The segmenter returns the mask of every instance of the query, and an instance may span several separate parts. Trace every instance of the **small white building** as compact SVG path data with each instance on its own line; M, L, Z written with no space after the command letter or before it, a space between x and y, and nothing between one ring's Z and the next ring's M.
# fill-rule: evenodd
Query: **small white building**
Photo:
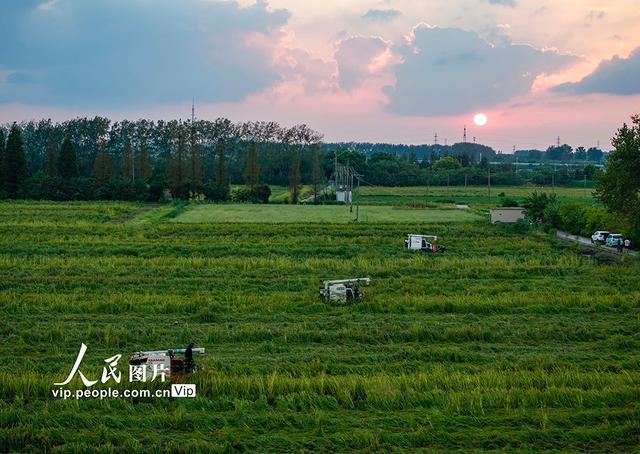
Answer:
M339 189L336 193L336 202L351 203L352 191L345 189Z
M498 208L492 208L490 211L492 224L501 223L509 224L516 223L517 221L525 218L526 211L525 208L519 207L502 207Z

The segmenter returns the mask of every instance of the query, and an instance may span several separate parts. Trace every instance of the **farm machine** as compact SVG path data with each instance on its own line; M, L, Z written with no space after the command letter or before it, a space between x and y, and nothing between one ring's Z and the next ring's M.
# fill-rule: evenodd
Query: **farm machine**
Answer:
M320 295L327 301L339 304L345 304L356 301L364 296L364 292L361 288L361 284L369 284L370 280L369 278L351 278L353 279L330 280L325 280L320 288Z
M154 369L163 370L168 377L196 371L198 367L193 358L196 354L200 358L204 357L205 348L192 348L191 360L189 360L188 347L187 348L150 351L145 351L135 352L130 356L129 364L134 366L146 365L149 373ZM176 358L176 354L184 354L184 360Z
M404 248L413 251L421 251L427 253L441 253L445 251L445 246L438 244L438 236L433 235L408 234L404 242Z

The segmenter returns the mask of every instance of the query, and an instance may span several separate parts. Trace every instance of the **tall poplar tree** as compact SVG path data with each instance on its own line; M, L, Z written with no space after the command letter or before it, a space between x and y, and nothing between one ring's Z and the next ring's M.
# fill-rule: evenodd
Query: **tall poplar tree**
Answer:
M139 139L138 168L138 177L142 180L146 181L150 179L152 175L152 171L148 151L147 149L146 136L140 132Z
M200 158L196 127L194 122L192 121L190 131L190 168L189 170L192 189L194 192L199 191L202 185L202 166Z
M225 145L224 140L219 140L217 147L218 151L217 172L217 184L221 186L227 186L228 183L226 179L225 172Z
M291 156L291 168L289 177L290 187L291 203L298 203L300 188L300 161L298 151L294 146Z
M15 198L20 187L28 177L27 164L24 152L20 127L14 122L10 129L5 151L4 155L5 189L10 198Z
M74 178L78 176L78 169L76 155L75 151L69 136L66 136L63 142L57 161L57 171L59 176L65 179Z
M123 178L129 181L134 181L135 173L131 141L128 132L125 137L124 153L123 160Z
M319 153L317 144L313 146L312 159L312 181L314 193L314 203L317 197L318 191L318 186L320 182L321 176L321 172L319 158Z
M50 177L54 177L56 174L56 146L55 139L53 133L50 133L48 138L47 147L47 160L46 165L47 175Z
M96 158L94 165L93 174L96 180L99 185L105 184L108 180L114 176L113 165L106 146L105 141L100 141L100 150Z
M185 141L183 127L180 123L177 130L177 149L170 161L167 167L166 174L168 183L173 193L179 196L184 196L186 176L185 155Z
M5 156L5 141L4 130L0 127L0 191L3 191L5 187L5 180L6 172L5 165L6 167Z
M252 189L258 184L259 172L258 160L256 143L252 139L250 146L245 168L245 183L248 188Z

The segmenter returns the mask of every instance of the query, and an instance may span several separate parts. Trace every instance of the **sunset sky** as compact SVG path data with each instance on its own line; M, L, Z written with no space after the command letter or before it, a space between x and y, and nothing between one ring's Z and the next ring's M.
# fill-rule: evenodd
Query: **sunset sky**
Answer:
M324 134L326 141L365 141L403 143L433 143L436 132L440 143L461 141L464 124L469 137L502 150L548 147L559 136L564 144L607 147L615 129L640 109L640 10L637 0L598 1L506 0L351 0L294 1L288 0L224 2L201 0L2 0L0 7L0 122L45 118L60 120L81 116L101 115L116 119L189 117L193 97L199 118L229 117L233 120L275 120L287 125L305 123ZM489 122L482 128L473 124L473 116L480 111L486 114Z

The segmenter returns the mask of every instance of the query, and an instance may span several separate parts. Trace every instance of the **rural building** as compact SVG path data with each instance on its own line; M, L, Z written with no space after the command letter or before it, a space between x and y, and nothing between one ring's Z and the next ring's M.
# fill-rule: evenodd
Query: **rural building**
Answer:
M515 223L519 220L525 218L525 209L521 207L502 207L498 208L491 208L491 224L500 223L509 223L507 224Z

